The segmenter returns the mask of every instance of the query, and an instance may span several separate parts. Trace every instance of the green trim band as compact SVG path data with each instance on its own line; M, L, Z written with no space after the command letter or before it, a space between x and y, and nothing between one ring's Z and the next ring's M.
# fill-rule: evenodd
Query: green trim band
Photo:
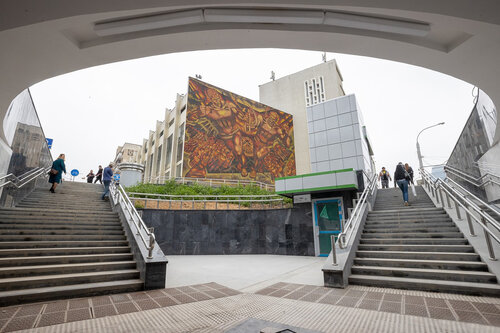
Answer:
M354 184L348 184L346 185L330 186L314 188L301 189L285 191L278 191L274 193L279 194L299 193L301 193L315 191L327 190L344 189L349 189L349 188L353 189L357 189L356 185Z
M353 167L348 169L342 169L330 171L320 172L307 174L301 175L292 176L286 177L275 178L275 182L277 180L281 180L297 178L302 178L320 175L331 174L336 173L340 173L345 172L354 171Z

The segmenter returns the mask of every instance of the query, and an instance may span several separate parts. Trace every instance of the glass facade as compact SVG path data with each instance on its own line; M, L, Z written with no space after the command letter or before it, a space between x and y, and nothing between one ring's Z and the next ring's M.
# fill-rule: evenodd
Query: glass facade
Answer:
M3 126L7 142L8 148L2 147L2 174L12 174L18 177L34 169L41 167L49 167L53 161L35 108L29 90L25 90L16 97L12 102L3 121ZM34 182L23 187L22 190L9 189L5 188L1 194L0 200L2 205L11 206L21 199L33 189ZM11 155L7 160L3 158L4 155Z

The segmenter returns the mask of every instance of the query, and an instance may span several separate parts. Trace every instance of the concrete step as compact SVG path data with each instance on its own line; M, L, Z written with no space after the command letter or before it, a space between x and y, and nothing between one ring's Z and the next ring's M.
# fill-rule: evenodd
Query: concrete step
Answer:
M98 217L107 216L116 216L116 213L111 211L111 207L107 212L93 212L92 210L84 209L72 209L64 211L57 209L51 209L46 207L40 208L16 208L0 208L0 216L11 214L15 215L19 214L24 215L47 216L94 216Z
M453 281L471 282L478 283L497 283L496 276L490 272L453 270L429 269L417 268L395 267L365 266L361 266L353 265L351 270L353 274L362 275L388 276L405 278L424 279L431 279Z
M451 252L470 253L474 253L474 248L470 245L446 245L424 244L384 244L361 244L358 246L358 250L373 251L406 251L413 252L411 251L420 252Z
M13 235L64 235L104 235L108 236L115 235L124 235L123 229L119 230L111 229L102 230L104 229L93 228L77 229L76 228L68 229L57 228L49 229L42 228L36 229L6 229L0 228L0 239L3 239L4 236Z
M441 260L408 259L382 258L370 258L356 257L354 260L354 264L358 266L397 267L415 268L432 269L464 270L477 271L488 271L488 266L484 262L476 261L463 261Z
M117 253L130 253L131 250L129 246L114 246L110 247L76 247L68 248L70 247L62 248L31 248L23 249L19 248L13 249L0 249L0 258L15 257L24 257L52 255L73 255L94 254Z
M389 251L363 250L358 250L355 255L360 258L375 258L398 259L430 260L462 261L465 261L469 262L474 261L480 261L480 257L477 253L473 252L443 252L421 251L420 252L414 251L399 251L395 250Z
M25 241L25 242L38 241L56 241L84 240L88 241L97 240L122 240L126 239L124 235L110 235L104 234L100 235L98 234L62 235L27 235L4 235L0 236L0 242Z
M438 292L457 293L473 295L498 297L500 293L500 285L491 283L476 283L456 281L420 279L383 276L353 274L348 278L349 283L355 285L361 285L388 288L394 288L427 291Z
M65 210L75 208L75 204L66 204L68 205L62 204L55 204L50 206L52 209L56 209ZM98 206L92 207L92 209L93 213L97 212L108 212L110 208L111 207ZM29 204L21 203L17 205L16 206L16 207L21 208L35 208L40 206L41 205L37 203Z
M448 223L453 223L452 218L442 216L444 217L422 218L394 218L390 217L372 218L367 218L366 225L374 225L397 224L425 224Z
M0 278L8 278L33 276L54 274L56 272L59 274L86 272L93 272L114 270L135 269L137 268L136 262L132 260L126 261L95 262L85 263L59 264L45 265L23 266L0 267Z
M465 245L469 244L468 240L464 238L451 238L433 239L419 238L415 239L407 238L400 238L402 239L393 238L385 239L381 238L376 239L360 239L360 244L379 244L396 245L403 244L410 245L414 244L431 245Z
M120 223L102 224L97 223L95 224L77 223L79 222L71 223L41 223L37 224L31 223L0 223L0 230L4 229L11 230L21 229L22 230L45 229L52 230L50 229L61 230L95 230L106 231L119 230L123 232L123 228Z
M438 227L456 227L455 223L450 221L436 222L404 222L400 223L398 222L378 223L374 223L366 221L364 230L371 229L369 230L374 230L392 228L399 228L397 227L406 228L410 228L415 227L419 228Z
M123 280L107 282L91 283L87 283L53 287L37 288L0 292L0 306L12 305L37 301L44 301L76 297L85 297L94 296L112 293L121 293L138 291L143 289L144 282L139 279L133 279L129 280Z
M101 247L124 246L128 246L128 242L126 239L118 240L97 240L91 241L82 239L75 241L31 241L27 242L23 241L0 242L0 249L9 249L32 248L60 248L83 247Z
M26 266L37 265L63 264L78 263L93 262L116 261L124 261L133 260L133 256L132 253L110 253L106 254L97 254L75 255L48 256L28 257L14 257L0 258L0 267Z
M364 228L364 234L370 234L374 233L381 234L392 233L396 232L401 233L405 232L406 233L431 233L454 232L459 232L460 230L455 226L438 226L440 225L432 227L404 226L391 227L383 228Z
M138 279L140 276L140 272L134 268L129 270L120 270L91 272L82 272L70 274L60 274L37 276L20 277L0 279L0 292L19 289L38 288L58 286L86 283L92 283L113 281L120 280Z
M442 208L436 209L435 208L429 209L406 208L406 209L385 210L377 211L371 211L367 214L368 218L385 217L407 217L405 218L412 217L416 217L439 216L444 216L448 217L446 212Z
M376 234L378 233L367 233L363 232L362 237L366 239L373 238L459 238L464 235L460 232L403 232L383 233Z
M118 216L111 217L97 218L90 216L61 217L57 217L43 216L37 218L33 216L21 216L17 217L11 216L7 217L3 216L0 219L0 224L7 223L27 223L46 224L44 223L61 224L102 224L115 225L120 223Z

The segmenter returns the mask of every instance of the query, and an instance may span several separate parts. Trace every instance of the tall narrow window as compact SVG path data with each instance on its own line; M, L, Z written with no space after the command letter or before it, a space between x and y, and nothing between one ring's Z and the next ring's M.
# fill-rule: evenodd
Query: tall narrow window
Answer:
M172 144L173 140L173 134L172 134L168 137L167 142L165 160L166 160L165 165L165 169L167 169L170 167L171 163Z
M184 133L185 128L185 124L184 123L180 126L179 131L179 135L178 139L177 152L176 161L178 162L182 160L183 152Z

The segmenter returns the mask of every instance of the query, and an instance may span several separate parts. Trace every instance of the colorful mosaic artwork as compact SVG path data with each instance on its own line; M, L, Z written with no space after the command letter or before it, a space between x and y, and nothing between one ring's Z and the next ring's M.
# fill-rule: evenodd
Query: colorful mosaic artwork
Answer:
M245 179L273 183L276 177L292 176L296 174L293 137L293 119L291 115L190 77L187 106L183 172L183 177L238 179Z

